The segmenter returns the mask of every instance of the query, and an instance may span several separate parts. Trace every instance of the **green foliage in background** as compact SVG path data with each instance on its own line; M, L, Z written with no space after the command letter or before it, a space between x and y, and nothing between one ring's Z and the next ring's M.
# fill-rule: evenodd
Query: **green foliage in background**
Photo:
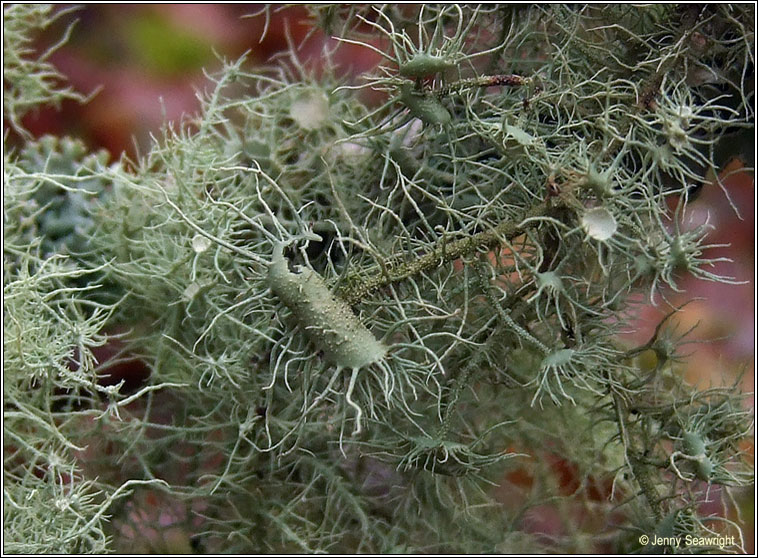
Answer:
M148 13L127 21L128 29L123 33L129 42L129 51L138 59L134 61L146 72L151 72L158 76L180 76L200 69L213 62L211 47L196 35L178 27L171 28L171 22L155 13Z
M686 229L677 223L697 187L723 170L725 145L753 130L754 7L724 4L709 6L315 6L310 13L326 32L383 57L381 67L353 82L341 76L326 51L324 71L311 71L291 52L266 69L250 70L243 60L227 61L208 87L198 117L166 128L141 160L108 164L105 154L87 154L75 139L42 138L4 156L4 459L6 552L100 552L125 548L127 501L134 490L161 490L198 514L188 531L201 551L242 553L337 552L593 552L602 544L612 552L642 551L638 536L734 535L741 550L739 528L724 516L711 517L698 508L706 489L728 491L754 482L741 443L752 434L752 421L736 386L696 390L680 374L684 337L675 331L675 307L644 346L626 347L617 339L641 300L667 306L666 294L690 274L708 281L737 282L711 269L724 258L707 240L708 226ZM5 73L4 107L15 129L29 107L71 94L51 86L45 62L33 62L24 47L49 10L11 7L4 11L6 67L31 68L25 75ZM100 381L113 362L98 363L93 350L114 342L120 341L116 361L138 358L150 367L150 378L133 390ZM524 516L546 507L554 509L568 531L547 541L521 528ZM577 488L567 493L544 461L547 451L574 464ZM534 478L527 491L508 494L507 474L526 468ZM601 519L595 532L582 531L574 505ZM372 109L359 100L367 87L384 92L384 101ZM583 489L599 481L609 489L595 500Z

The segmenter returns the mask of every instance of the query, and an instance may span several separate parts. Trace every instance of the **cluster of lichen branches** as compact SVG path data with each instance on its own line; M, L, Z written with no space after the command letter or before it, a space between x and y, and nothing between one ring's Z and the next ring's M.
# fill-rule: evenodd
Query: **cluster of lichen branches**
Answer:
M686 230L678 224L698 186L721 171L725 144L752 127L752 7L564 6L315 6L313 20L348 46L381 56L381 66L359 80L349 82L324 52L325 70L311 73L292 50L265 71L249 72L244 61L227 62L211 86L196 121L168 128L142 160L108 166L64 142L42 140L8 156L6 222L6 296L11 302L4 346L14 357L6 424L15 449L6 454L7 501L17 510L41 477L55 488L70 481L87 494L92 532L106 509L119 521L116 499L133 483L166 479L172 495L202 509L196 540L208 551L508 552L548 548L525 530L524 519L534 507L550 505L568 522L576 521L575 505L591 501L598 518L617 513L616 552L639 549L638 536L738 532L727 518L703 517L697 506L708 486L743 487L753 479L739 445L753 427L736 387L696 391L678 376L683 336L674 333L675 310L642 347L624 347L616 338L640 298L664 306L685 275L731 283L709 269L721 260L706 242L707 226ZM150 365L151 377L135 395L100 385L91 347L107 342L107 328L123 330L129 353ZM567 495L548 463L560 455L573 469L578 489ZM556 537L553 549L586 551L578 524L570 537ZM18 541L44 519L24 514L13 526ZM509 473L533 470L529 491L508 485ZM78 460L97 438L112 452L90 455L86 471ZM384 92L386 101L369 108L359 99L366 88ZM65 456L71 473L59 473L53 456ZM610 486L599 498L585 488L596 483ZM34 314L28 291L43 301Z

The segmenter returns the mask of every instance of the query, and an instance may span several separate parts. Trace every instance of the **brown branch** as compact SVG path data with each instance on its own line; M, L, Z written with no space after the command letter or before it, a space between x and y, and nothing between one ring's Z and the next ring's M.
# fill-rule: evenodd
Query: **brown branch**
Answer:
M474 253L483 249L492 249L502 244L504 240L511 240L535 225L536 220L522 225L523 221L532 218L546 215L553 206L551 199L534 205L519 221L508 220L500 222L492 229L463 238L451 241L442 236L430 251L408 262L406 254L395 256L384 263L385 272L378 266L371 270L368 277L355 273L350 274L345 282L336 288L336 294L349 304L355 304L376 290L389 285L437 268L445 264Z

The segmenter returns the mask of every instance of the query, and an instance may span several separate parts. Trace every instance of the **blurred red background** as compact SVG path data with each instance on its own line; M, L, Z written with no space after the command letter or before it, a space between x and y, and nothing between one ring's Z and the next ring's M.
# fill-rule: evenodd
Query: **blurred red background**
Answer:
M59 20L45 31L39 42L41 50L57 41L65 28L75 18L78 22L67 44L53 54L50 60L78 91L86 95L98 91L89 102L82 104L72 101L65 102L61 110L44 109L28 115L23 124L36 136L46 133L76 135L94 148L105 147L116 159L123 153L131 158L148 148L151 134L157 134L164 122L178 120L197 111L200 106L195 93L209 85L205 73L213 74L222 67L220 59L234 60L246 53L250 66L265 64L274 55L287 49L288 41L297 46L299 59L317 71L321 63L321 53L324 46L337 49L333 59L341 72L357 74L375 65L379 57L365 48L339 43L312 27L305 7L270 5L267 24L261 5L230 4L216 5L192 4L134 5L104 4L84 6Z

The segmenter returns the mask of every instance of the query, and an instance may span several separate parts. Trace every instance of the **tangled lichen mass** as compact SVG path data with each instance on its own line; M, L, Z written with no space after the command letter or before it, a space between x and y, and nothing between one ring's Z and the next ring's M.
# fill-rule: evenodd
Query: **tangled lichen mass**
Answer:
M345 77L328 48L318 72L301 63L294 49L287 62L254 69L246 58L230 61L210 80L198 117L165 129L139 161L106 164L73 140L31 139L5 156L5 470L6 550L17 552L105 552L113 538L104 516L120 520L135 486L162 490L194 513L196 535L208 552L253 553L331 552L404 553L639 552L639 535L669 532L697 537L740 532L726 513L714 518L698 507L711 487L728 494L754 482L744 445L753 425L738 385L698 389L681 375L685 339L670 328L681 306L665 317L647 343L632 348L618 339L643 300L665 308L690 278L738 284L714 267L728 257L727 248L709 241L710 226L683 227L695 187L720 188L728 201L724 156L736 135L754 129L754 6L745 5L422 5L313 5L308 13L340 40L333 44L381 55L381 64L360 78ZM149 377L134 391L101 381L109 366L137 359L149 369ZM569 535L535 536L527 519L547 507L565 519ZM12 124L18 127L25 81L10 72ZM93 351L116 340L120 348L112 362L98 362ZM602 522L608 536L586 547L587 529ZM382 100L370 107L361 100L364 90L379 91ZM30 15L17 7L4 8L7 23ZM576 520L579 507L600 522ZM278 8L268 7L258 16L270 19ZM54 520L49 501L61 504ZM50 84L38 74L37 89Z

